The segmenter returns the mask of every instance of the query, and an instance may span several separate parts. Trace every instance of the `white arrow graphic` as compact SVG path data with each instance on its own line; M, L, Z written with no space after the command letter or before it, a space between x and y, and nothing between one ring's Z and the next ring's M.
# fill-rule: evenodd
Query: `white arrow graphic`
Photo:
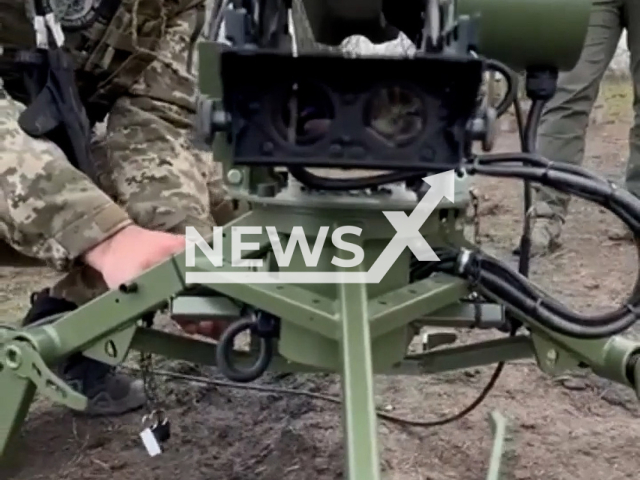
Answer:
M455 182L455 174L453 170L422 178L424 182L428 183L431 187L408 217L403 211L382 212L396 230L396 234L367 273L367 283L379 283L401 254L405 248L409 248L419 261L440 261L431 247L420 233L419 230L437 207L443 198L454 201Z
M454 202L455 180L455 172L452 170L423 178L423 181L429 184L430 188L408 217L403 211L388 211L382 212L397 232L393 238L371 267L368 272L267 272L223 272L214 270L205 272L187 272L185 281L189 284L239 283L258 284L272 283L294 284L379 283L394 264L405 248L409 248L419 261L439 261L438 257L419 231L422 226L444 198Z

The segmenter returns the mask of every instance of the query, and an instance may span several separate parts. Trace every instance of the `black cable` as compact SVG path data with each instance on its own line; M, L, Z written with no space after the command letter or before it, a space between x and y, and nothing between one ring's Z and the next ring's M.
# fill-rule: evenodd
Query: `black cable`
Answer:
M377 175L369 177L362 177L347 179L342 179L328 178L316 175L312 173L304 167L289 167L288 171L295 179L304 185L312 189L332 191L349 190L360 190L379 187L386 184L412 180L422 178L426 173L412 172L394 172Z
M611 183L601 178L595 178L591 175L581 174L576 174L569 168L554 164L542 157L538 156L539 165L534 167L522 165L537 157L531 154L489 154L474 159L468 164L467 171L471 174L476 173L489 176L509 178L517 178L537 182L568 194L577 196L600 205L611 211L627 224L632 231L640 234L640 201L626 190L617 188ZM505 160L511 163L515 160L520 163L510 166L501 167L491 166L495 161L500 162ZM546 162L546 167L540 166Z
M545 102L541 100L533 100L528 113L527 124L527 128L525 128L525 132L524 153L535 153L537 140L537 132L540 119L542 115Z
M622 332L626 330L637 321L636 315L629 309L624 308L612 313L619 315L610 321L590 324L589 319L574 312L570 316L564 315L557 315L550 311L545 298L528 296L514 284L507 281L502 277L489 272L476 265L474 261L482 262L474 254L470 264L462 273L472 279L479 288L487 293L491 294L526 315L534 319L543 326L558 333L575 338L594 339L608 337ZM632 309L639 308L635 304Z
M500 153L483 155L481 161L483 165L504 164L512 164L516 166L522 166L523 163L533 166L542 167L549 170L552 168L557 171L567 172L576 175L609 185L611 183L600 176L589 171L580 166L564 163L555 163L544 157L534 153L530 154L524 153L512 154L514 153Z
M216 380L201 376L185 374L163 370L154 370L153 374L184 381L201 383L219 387L255 391L264 393L303 396L316 400L323 401L342 406L342 401L339 397L317 393L311 391L261 385L238 383ZM494 386L504 366L498 365L484 389L476 399L467 407L455 415L443 419L431 421L422 421L403 418L381 411L376 411L376 415L382 419L396 424L422 428L430 428L444 425L456 421L465 416L480 405ZM140 368L128 366L123 367L134 372L141 372Z
M520 243L519 256L519 271L523 276L528 277L530 265L531 243L531 218L533 203L533 196L531 183L528 181L524 181L523 193L524 199L524 211L523 230ZM534 100L529 110L523 133L521 135L522 149L524 153L534 153L536 148L537 129L543 109L544 102L540 100ZM522 113L517 111L517 116L520 121L519 130L522 120L520 114Z
M496 112L498 118L508 111L509 107L517 101L518 89L518 77L511 69L504 64L494 59L486 59L486 64L488 69L497 72L504 77L506 84L506 91L504 96L495 108Z
M510 285L517 285L520 290L533 298L541 299L544 303L546 309L557 315L571 316L575 313L560 302L538 289L532 284L528 282L511 268L509 265L497 259L482 254L482 269L494 275L499 276ZM616 321L619 316L627 313L628 309L624 307L617 311L579 318L576 323L583 325L593 325L602 326L610 322ZM504 277L509 277L505 280Z
M603 314L589 316L576 313L536 288L520 273L515 271L505 263L476 251L470 255L470 260L464 265L463 276L472 280L483 290L533 318L549 329L569 336L581 338L600 338L620 333L637 321L637 313L640 309L640 302L632 301L614 311ZM475 158L470 165L468 172L497 177L514 178L537 182L599 204L613 212L623 220L637 236L640 231L640 201L626 190L618 189L609 182L585 171L580 167L569 168L562 164L556 165L538 155L525 153L518 155L490 154ZM456 274L457 269L450 269L450 273ZM639 278L636 287L640 284Z
M523 114L521 104L518 98L516 98L513 103L516 120L517 129L520 143L522 152L525 152L526 148L525 123L523 119Z
M211 22L210 20L211 27L208 33L209 39L217 41L220 33L220 29L224 18L224 11L228 5L228 0L221 0L214 5L211 14Z

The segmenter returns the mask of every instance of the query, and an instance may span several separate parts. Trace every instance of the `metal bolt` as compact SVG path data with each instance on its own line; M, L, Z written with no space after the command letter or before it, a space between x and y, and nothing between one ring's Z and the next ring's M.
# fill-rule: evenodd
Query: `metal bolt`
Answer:
M237 185L241 183L243 179L243 176L241 171L236 169L231 169L227 174L227 179L230 184Z
M552 365L556 362L558 355L557 351L554 349L549 349L546 356L547 358L547 362Z
M125 294L129 294L138 292L138 287L137 283L133 282L134 283L126 284L121 284L119 287L119 291Z
M6 348L5 355L6 353L5 362L6 366L11 369L17 369L20 367L22 359L21 357L21 353L20 349L14 346L10 346Z

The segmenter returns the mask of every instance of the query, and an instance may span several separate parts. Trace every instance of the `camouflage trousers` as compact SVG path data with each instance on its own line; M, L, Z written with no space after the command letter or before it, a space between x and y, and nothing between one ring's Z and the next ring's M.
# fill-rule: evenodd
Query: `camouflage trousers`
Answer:
M106 135L93 142L92 151L99 171L98 186L129 214L134 223L145 228L183 234L186 226L195 226L202 234L210 235L213 225L227 223L234 215L231 204L225 194L218 165L213 162L212 154L195 151L189 144L185 130L177 129L172 122L154 120L145 125L144 116L149 116L148 109L143 113L135 104L136 100L125 98L118 102L109 116ZM89 266L74 266L52 289L52 295L64 298L80 305L105 292L107 288L100 274ZM10 216L1 211L8 209L6 194L0 193L0 234L5 242L0 248L0 265L26 266L39 264L32 254L27 240L21 235L19 225L2 225ZM44 181L45 172L68 171L69 163L57 146L42 140L27 139L19 145L28 145L32 152L20 152L21 158L32 154L38 156ZM14 139L24 134L14 120L10 125L5 121L2 128L3 136L15 126ZM60 195L73 195L73 190L61 180L57 187ZM16 116L23 107L12 102ZM49 182L46 187L50 190L55 183ZM21 173L19 165L13 168ZM6 155L8 148L1 154Z
M578 165L582 163L585 150L585 138L591 112L598 95L601 81L615 53L623 31L627 29L627 41L630 52L630 70L634 87L634 107L635 121L629 133L629 152L625 181L628 191L640 196L640 3L636 0L594 0L586 39L580 59L572 71L560 74L556 94L546 106L539 127L537 148L540 154L556 162L565 162ZM570 198L552 189L538 187L537 192L537 215L542 217L549 216L565 217Z

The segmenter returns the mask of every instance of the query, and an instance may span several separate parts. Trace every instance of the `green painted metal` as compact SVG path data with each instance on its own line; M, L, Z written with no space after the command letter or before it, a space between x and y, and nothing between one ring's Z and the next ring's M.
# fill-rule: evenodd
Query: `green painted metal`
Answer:
M201 95L215 99L222 99L222 87L220 70L219 65L219 49L214 43L205 42L198 44L198 51L199 63L207 67L198 69L198 89Z
M479 40L478 49L484 56L502 61L513 68L523 70L529 67L556 67L562 70L571 70L576 63L583 47L592 4L592 0L535 0L457 0L458 13L465 15L480 15Z
M502 459L504 451L507 431L507 421L503 415L496 411L495 411L490 414L489 418L493 435L494 437L489 467L486 479L489 480L500 480L503 478L501 470L502 466Z
M403 357L418 325L430 325L429 313L433 314L433 325L457 327L471 325L472 319L468 307L458 303L469 287L445 276L435 282L420 282L412 286L420 295L408 292L406 262L399 273L370 288L360 285L268 285L216 284L217 295L226 294L283 317L283 347L271 366L275 371L343 371L348 460L352 480L379 476L376 443L370 433L375 431L375 414L372 401L373 373L398 374L427 374L534 356L545 370L551 347L558 352L554 357L557 367L564 357L573 360L566 365L573 367L580 361L592 366L600 375L628 384L624 371L630 355L640 348L639 344L620 338L596 341L581 341L562 337L545 331L529 318L522 319L532 329L532 336L500 339L468 345L449 347ZM108 293L50 325L20 330L2 330L3 366L0 388L13 393L2 397L0 444L3 454L21 423L35 388L56 402L77 409L82 409L84 399L68 391L44 363L50 364L73 352L86 351L101 360L117 364L132 348L204 364L215 365L215 344L138 327L135 322L146 312L168 305L169 300L187 289L182 279L186 269L183 253L146 272L134 282L136 288ZM427 227L426 234L436 242L449 240L440 237L441 229ZM212 303L201 302L192 305L191 313L198 316L195 306L200 304L205 309L199 316L205 317L212 307ZM238 221L244 224L259 223L260 214L251 213ZM214 270L207 266L202 255L197 258L195 271ZM238 352L237 357L241 363L251 363L251 354ZM378 239L373 239L372 252L379 254ZM295 339L300 339L301 349L294 348ZM336 218L336 212L324 212L330 218ZM341 359L337 363L326 358Z
M27 415L30 406L33 401L36 390L36 384L29 378L25 378L18 375L3 365L4 368L0 368L0 384L2 391L0 414L0 469L4 468L5 463L10 460L11 453L15 452L17 437L20 429Z
M348 478L355 480L380 480L380 469L378 453L376 408L374 398L373 355L369 324L367 284L343 284L338 286L338 293L341 317L340 359L342 364L343 400L344 411L343 418L344 435L346 440L347 466ZM351 270L363 272L362 265Z

